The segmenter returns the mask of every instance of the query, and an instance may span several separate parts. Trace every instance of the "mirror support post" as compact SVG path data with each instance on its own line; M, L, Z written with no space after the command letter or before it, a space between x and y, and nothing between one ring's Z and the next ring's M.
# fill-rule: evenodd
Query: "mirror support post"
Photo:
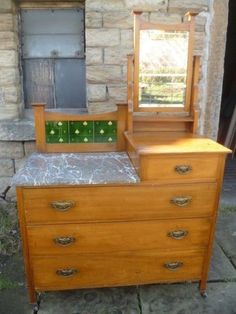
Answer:
M133 101L134 111L138 111L139 103L139 61L140 41L140 17L142 13L142 11L134 11L134 56L135 54L134 63L134 89L133 87L134 92L133 97Z

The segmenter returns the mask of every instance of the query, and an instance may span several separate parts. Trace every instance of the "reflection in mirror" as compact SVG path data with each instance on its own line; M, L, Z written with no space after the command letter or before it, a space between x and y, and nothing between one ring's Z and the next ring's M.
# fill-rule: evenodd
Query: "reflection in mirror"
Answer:
M185 104L186 82L188 58L188 41L189 33L185 31L174 31L152 30L140 30L140 47L139 70L139 107L145 108L156 107L175 107L183 108Z

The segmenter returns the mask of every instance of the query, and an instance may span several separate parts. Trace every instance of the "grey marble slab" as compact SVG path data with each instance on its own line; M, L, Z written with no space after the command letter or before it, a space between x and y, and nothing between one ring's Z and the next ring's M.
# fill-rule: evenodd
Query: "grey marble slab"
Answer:
M123 152L110 152L106 153L52 153L48 154L34 153L28 158L25 164L15 175L12 180L12 185L19 186L30 186L53 185L70 185L93 184L104 184L135 183L139 182L139 178L136 173L131 163L127 154Z

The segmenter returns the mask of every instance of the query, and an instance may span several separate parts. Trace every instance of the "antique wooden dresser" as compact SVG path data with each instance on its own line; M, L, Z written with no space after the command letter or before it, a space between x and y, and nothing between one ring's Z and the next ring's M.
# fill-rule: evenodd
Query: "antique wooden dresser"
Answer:
M135 54L128 56L128 104L118 105L117 112L79 115L45 110L44 105L34 105L36 132L36 140L38 152L30 156L26 164L16 175L13 181L17 188L19 218L23 245L25 265L31 303L36 301L36 292L56 290L188 281L199 281L201 294L205 294L208 270L210 260L226 154L231 153L228 149L209 139L196 135L198 116L196 108L198 76L200 61L193 53L194 15L190 15L188 21L175 25L152 24L142 20L140 12L135 12ZM158 48L164 43L165 59L162 65L163 56ZM170 59L179 54L182 61Z

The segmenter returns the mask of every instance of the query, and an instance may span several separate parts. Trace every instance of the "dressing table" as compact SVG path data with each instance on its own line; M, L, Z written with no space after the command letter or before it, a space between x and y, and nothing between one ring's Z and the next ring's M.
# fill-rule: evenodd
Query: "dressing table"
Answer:
M193 55L195 14L188 14L188 20L180 24L153 24L142 19L141 12L134 12L134 55L128 55L127 89L128 93L128 104L119 104L115 112L96 114L73 114L46 110L44 104L34 104L37 152L30 156L25 165L14 177L13 182L17 188L18 209L26 273L31 303L37 302L36 294L45 291L158 283L167 283L187 281L199 281L201 295L205 294L224 168L225 157L230 150L209 139L197 135L198 116L197 103L200 58Z

